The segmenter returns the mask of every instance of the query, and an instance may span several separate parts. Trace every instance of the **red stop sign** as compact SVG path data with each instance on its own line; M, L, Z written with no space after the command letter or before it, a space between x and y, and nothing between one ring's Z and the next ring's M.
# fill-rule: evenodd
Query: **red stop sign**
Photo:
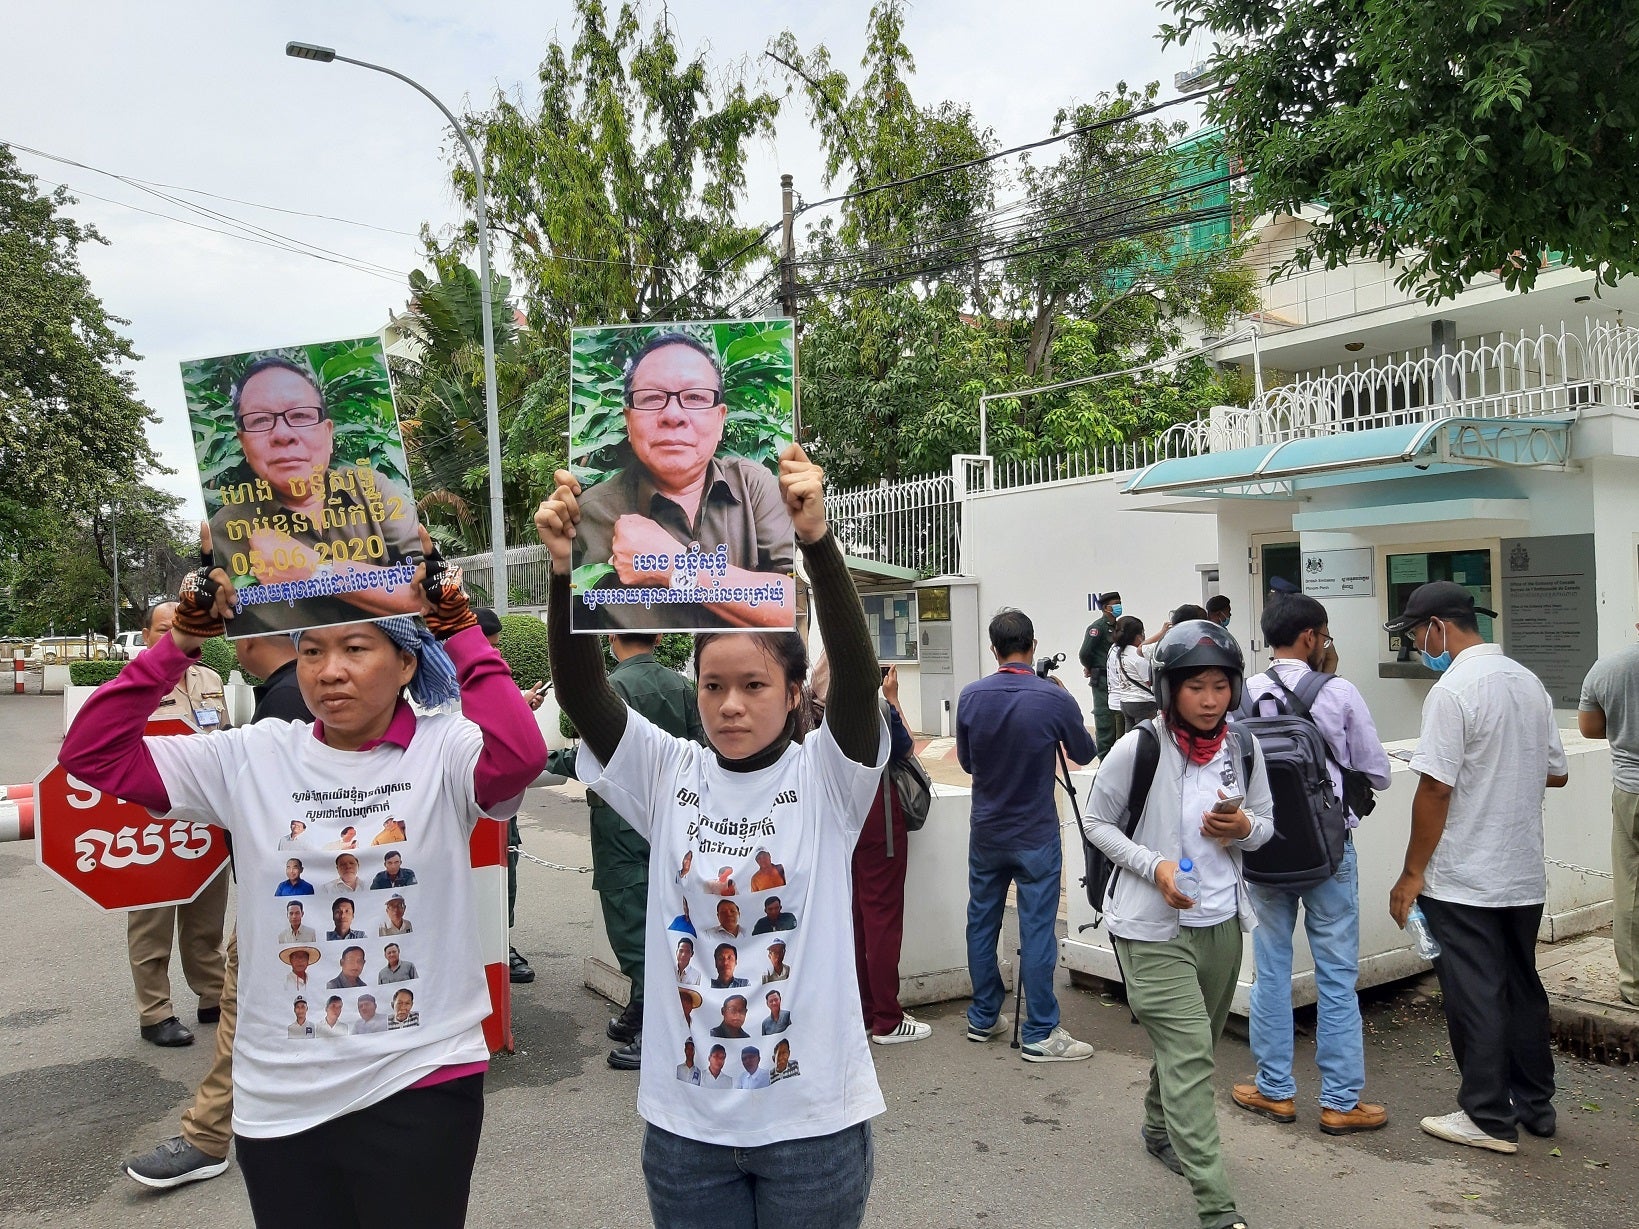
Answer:
M229 859L225 833L219 828L180 820L162 821L142 806L116 798L78 780L56 763L35 783L37 863L105 911L114 912L186 903L194 899ZM148 723L146 735L178 735L194 733L184 721L172 719Z

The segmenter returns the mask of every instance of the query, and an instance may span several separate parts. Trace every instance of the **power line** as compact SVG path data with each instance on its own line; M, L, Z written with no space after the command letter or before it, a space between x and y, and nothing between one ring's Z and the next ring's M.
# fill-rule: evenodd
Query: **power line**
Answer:
M1197 100L1216 91L1208 88L1117 116L1108 117L1077 128L962 162L936 168L901 179L886 182L804 204L795 211L799 214L813 208L859 198L890 189L916 183L926 179L959 171L1147 116L1173 106Z

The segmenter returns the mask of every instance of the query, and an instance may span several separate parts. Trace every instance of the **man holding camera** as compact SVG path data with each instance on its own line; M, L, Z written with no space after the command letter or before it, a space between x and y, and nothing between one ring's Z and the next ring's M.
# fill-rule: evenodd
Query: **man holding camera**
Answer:
M1044 676L1057 663L1044 662L1039 673L1031 665L1036 644L1031 619L1016 609L1004 608L990 621L989 636L998 671L963 688L957 711L957 753L961 767L972 776L970 891L967 926L968 961L974 996L968 1012L968 1038L983 1043L1006 1034L1010 1021L1000 1012L1006 994L996 954L1009 884L1015 884L1021 951L1019 969L1027 1002L1021 1057L1030 1062L1078 1061L1091 1057L1093 1049L1061 1029L1053 982L1056 965L1056 921L1061 879L1062 851L1053 790L1060 747L1078 763L1091 762L1098 750L1067 690Z

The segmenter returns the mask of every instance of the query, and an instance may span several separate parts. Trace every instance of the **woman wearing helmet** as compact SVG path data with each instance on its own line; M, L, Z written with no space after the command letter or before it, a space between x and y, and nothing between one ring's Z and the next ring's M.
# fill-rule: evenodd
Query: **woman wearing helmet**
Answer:
M1246 1223L1235 1208L1222 1157L1213 1099L1214 1049L1227 1019L1240 965L1243 933L1257 924L1241 872L1241 852L1261 847L1273 834L1270 791L1257 741L1227 727L1227 716L1239 703L1245 666L1238 644L1216 623L1195 619L1171 627L1154 650L1153 677L1160 713L1132 729L1109 753L1097 774L1086 820L1088 838L1114 863L1103 906L1133 1012L1149 1034L1154 1052L1142 1132L1146 1150L1192 1183L1202 1229L1229 1229ZM1154 767L1140 815L1127 815L1135 774L1141 786L1146 766ZM1189 894L1179 891L1180 866L1188 861L1195 883Z

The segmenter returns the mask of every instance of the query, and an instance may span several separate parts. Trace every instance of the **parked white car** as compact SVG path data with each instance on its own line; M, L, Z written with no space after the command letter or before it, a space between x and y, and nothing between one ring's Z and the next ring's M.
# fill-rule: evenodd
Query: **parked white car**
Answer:
M127 631L121 633L114 639L113 655L116 660L128 660L135 657L144 647L142 631Z
M112 648L107 637L99 636L68 636L44 637L36 640L33 650L33 661L51 664L63 661L86 660L102 660L109 657Z

